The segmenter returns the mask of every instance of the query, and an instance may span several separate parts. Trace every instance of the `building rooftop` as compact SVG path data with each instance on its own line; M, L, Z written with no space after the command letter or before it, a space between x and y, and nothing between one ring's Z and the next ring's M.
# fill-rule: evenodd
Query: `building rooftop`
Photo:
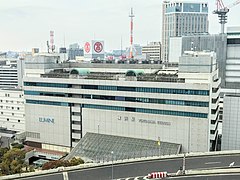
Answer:
M74 69L56 69L48 73L40 75L42 76L40 77L47 78L57 78L78 79L82 79L103 80L121 80L136 81L140 81L161 82L169 82L184 83L186 79L178 78L178 74L176 70L175 73L168 73L167 71L157 70L153 73L145 73L144 70L128 70L127 69L125 73L118 72L120 73L110 72L91 72L84 70L80 71L79 67L75 72ZM73 72L75 73L70 73Z

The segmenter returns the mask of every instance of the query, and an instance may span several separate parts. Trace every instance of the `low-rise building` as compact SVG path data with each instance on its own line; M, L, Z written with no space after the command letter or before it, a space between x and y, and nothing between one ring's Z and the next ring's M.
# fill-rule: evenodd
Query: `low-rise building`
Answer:
M146 54L147 60L154 61L161 61L161 43L159 42L152 42L148 44L147 45L142 47L142 54Z

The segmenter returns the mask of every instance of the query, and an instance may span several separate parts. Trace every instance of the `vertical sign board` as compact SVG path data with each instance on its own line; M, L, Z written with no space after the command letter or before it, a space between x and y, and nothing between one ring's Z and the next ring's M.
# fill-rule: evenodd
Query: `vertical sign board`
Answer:
M92 48L91 41L87 42L85 42L84 47L84 58L86 61L90 61L92 58Z
M92 48L91 50L92 47L90 42L86 42L84 45L84 54L91 54L92 52Z

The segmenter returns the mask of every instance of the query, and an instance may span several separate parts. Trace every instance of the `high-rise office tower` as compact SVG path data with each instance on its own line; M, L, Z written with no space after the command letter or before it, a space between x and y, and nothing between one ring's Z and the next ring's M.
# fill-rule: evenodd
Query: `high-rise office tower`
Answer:
M162 58L163 62L168 62L169 58L169 37L177 37L185 35L189 35L200 34L208 33L208 3L204 2L193 2L173 1L165 1L163 2L162 19L163 17L162 24Z

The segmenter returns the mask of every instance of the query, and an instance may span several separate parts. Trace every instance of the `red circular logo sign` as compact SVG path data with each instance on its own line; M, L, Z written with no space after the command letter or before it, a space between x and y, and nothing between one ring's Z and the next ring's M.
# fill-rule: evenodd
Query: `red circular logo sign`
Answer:
M84 48L86 53L89 53L90 51L90 43L88 42L86 42Z
M99 53L103 50L103 46L102 43L98 42L97 41L94 45L94 48L95 52Z

